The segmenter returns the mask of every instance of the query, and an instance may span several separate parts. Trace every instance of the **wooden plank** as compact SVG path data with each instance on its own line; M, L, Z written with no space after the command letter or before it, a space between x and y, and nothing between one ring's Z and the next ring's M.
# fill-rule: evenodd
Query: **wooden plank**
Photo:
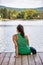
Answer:
M42 65L41 61L37 53L35 56L34 54L35 64L38 65Z
M43 65L43 53L38 53L40 57L42 63Z
M15 58L14 57L15 53L12 53L9 63L9 65L14 65L15 63Z
M31 65L35 65L35 64L34 60L33 55L28 55L28 64Z
M6 58L9 58L12 53L10 52L6 52Z
M19 54L19 57L15 59L15 65L21 65L21 56Z
M8 65L11 53L10 55L10 53L6 53L6 55L3 61L2 65Z
M29 56L25 55L21 56L21 54L18 58L14 58L15 53L9 53L11 52L7 53L9 52L5 53L0 53L0 65L43 65L43 53L38 53L35 55L27 55Z
M0 53L0 65L1 65L3 60L5 56L5 53Z
M28 60L26 55L22 56L22 65L28 65Z

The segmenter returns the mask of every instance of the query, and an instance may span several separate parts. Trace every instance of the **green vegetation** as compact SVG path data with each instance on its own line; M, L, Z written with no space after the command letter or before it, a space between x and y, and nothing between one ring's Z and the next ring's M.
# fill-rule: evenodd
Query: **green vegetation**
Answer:
M30 10L32 9L27 10L29 9L25 10L19 11L7 9L8 8L0 8L0 20L11 20L20 19L25 20L38 19L43 19L43 11L41 12L40 12L36 10Z

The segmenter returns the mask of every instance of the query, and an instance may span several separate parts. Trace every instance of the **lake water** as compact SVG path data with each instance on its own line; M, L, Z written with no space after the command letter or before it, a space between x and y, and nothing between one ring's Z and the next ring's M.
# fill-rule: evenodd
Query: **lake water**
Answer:
M18 24L22 24L24 27L25 33L28 37L30 41L30 46L34 47L34 49L35 47L38 52L43 52L43 20L38 20L40 21L36 20L38 21L33 20L35 21L18 21L14 20L16 21L7 21L3 22L5 21L1 22L0 20L0 52L15 52L15 48L12 40L12 36L17 33L16 30L16 28Z

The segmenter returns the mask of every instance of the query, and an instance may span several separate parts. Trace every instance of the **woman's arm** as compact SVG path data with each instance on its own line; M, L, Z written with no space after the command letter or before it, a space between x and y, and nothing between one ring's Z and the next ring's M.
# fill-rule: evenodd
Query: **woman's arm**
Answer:
M13 41L15 45L16 53L16 57L18 57L18 46L16 41L17 39L17 35L13 35Z
M17 35L13 35L13 41L16 47L17 46L18 46L16 41L17 39Z
M29 46L29 41L28 36L25 36L26 39Z

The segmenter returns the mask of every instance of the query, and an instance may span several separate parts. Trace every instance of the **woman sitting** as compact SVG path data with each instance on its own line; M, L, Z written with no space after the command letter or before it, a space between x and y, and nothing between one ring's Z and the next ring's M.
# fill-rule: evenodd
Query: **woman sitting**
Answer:
M13 41L15 45L16 55L17 58L19 54L20 55L28 55L29 53L29 56L32 52L32 54L36 54L36 50L32 47L29 46L29 41L27 36L25 36L24 29L22 25L18 25L17 28L17 34L13 35Z

